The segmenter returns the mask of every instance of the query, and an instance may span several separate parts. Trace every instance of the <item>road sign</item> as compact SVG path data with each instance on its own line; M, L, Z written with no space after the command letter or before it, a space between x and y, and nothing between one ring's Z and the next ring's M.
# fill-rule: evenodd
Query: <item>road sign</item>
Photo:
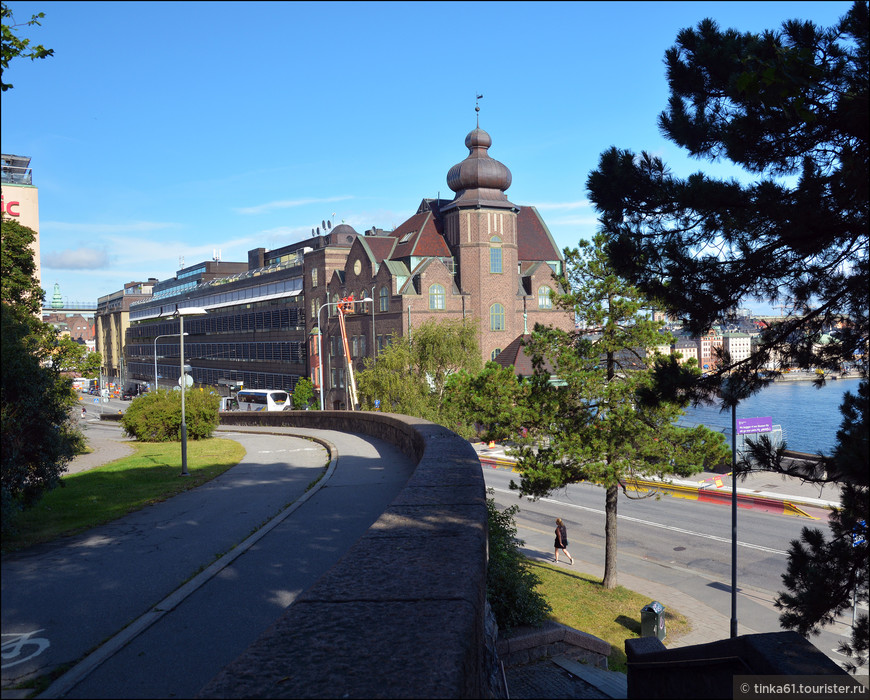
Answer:
M853 538L853 547L866 543L866 520L860 520L853 529L852 540Z
M375 408L378 409L379 409L380 405L380 399L375 399L374 402Z
M755 417L757 418L737 419L737 435L756 433L772 432L772 417Z

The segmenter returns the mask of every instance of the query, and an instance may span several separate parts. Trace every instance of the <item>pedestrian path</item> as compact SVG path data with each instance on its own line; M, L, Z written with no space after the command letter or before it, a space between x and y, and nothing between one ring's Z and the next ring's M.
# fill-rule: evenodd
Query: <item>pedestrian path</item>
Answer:
M239 655L303 591L335 563L381 514L409 478L414 466L396 447L377 439L335 432L273 429L261 433L236 430L220 433L243 444L247 453L241 463L205 485L78 536L2 557L3 635L33 635L47 642L32 656L11 659L4 651L2 698L24 697L28 691L10 691L9 686L72 665L41 697L193 697L221 668ZM328 449L289 432L315 434ZM116 447L106 445L112 456Z

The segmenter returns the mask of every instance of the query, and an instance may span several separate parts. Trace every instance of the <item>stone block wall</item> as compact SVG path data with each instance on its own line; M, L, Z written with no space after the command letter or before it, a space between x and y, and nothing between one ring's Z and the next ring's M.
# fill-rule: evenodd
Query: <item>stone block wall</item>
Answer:
M341 411L287 411L269 414L224 413L222 425L279 425L369 434L397 445L418 464L406 487L370 529L331 570L299 598L252 646L214 678L199 694L202 698L403 697L491 697L491 663L485 650L487 518L484 481L478 458L470 444L445 428L424 420L391 414Z

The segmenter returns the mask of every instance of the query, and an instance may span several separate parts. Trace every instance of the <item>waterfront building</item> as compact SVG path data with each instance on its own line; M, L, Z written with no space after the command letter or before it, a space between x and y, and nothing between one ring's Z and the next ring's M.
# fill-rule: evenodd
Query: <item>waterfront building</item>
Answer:
M752 349L752 336L746 333L732 332L727 332L722 334L722 344L723 350L729 352L731 362L739 362L746 359L751 355Z
M699 354L698 339L684 336L685 337L677 337L675 342L672 347L672 351L680 353L681 357L680 362L685 363L693 359L699 367Z

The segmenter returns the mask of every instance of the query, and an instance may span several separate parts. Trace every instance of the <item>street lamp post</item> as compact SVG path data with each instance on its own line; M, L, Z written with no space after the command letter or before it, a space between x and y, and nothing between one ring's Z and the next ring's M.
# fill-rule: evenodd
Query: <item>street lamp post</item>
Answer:
M180 377L181 401L181 449L182 467L181 476L189 476L187 465L187 430L185 412L185 396L187 387L185 379L184 346L184 336L187 335L184 331L184 316L204 315L208 312L202 307L188 307L186 308L177 308L175 312L179 319L180 325L179 333L180 335L180 361L181 373Z
M374 301L376 297L375 293L376 285L372 287L372 291L371 295L372 303L371 310L372 308L372 355L373 359L376 358L376 349L375 320L375 301Z
M162 335L158 335L154 340L154 357L155 377L154 390L157 391L159 387L158 380L158 374L157 361L156 348L157 340L163 337L171 337L177 334L164 334Z
M321 321L321 311L330 306L338 306L339 302L327 302L320 306L317 313L317 317L319 326L318 331L318 368L320 384L320 409L325 411L324 400L324 390L325 378L323 372L322 352L323 328ZM350 300L352 304L360 303L373 302L372 298L368 297L360 300ZM351 358L346 358L349 364Z

